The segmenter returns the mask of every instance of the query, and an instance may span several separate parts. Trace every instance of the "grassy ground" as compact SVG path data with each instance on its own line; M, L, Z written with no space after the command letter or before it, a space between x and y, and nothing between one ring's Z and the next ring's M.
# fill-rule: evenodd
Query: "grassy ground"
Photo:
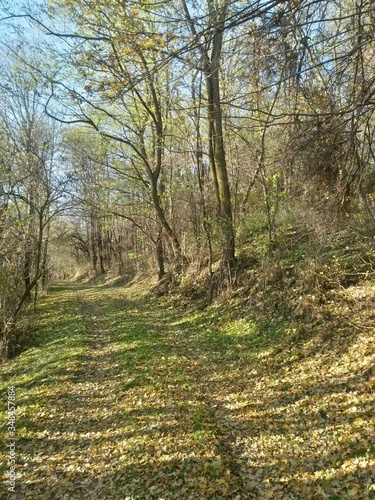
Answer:
M1 397L2 409L6 410L8 386L14 386L16 393L17 462L16 493L8 498L31 499L319 499L375 499L374 394L374 345L373 308L375 301L375 286L367 283L337 292L336 300L342 304L341 321L332 316L315 331L297 329L295 323L281 316L272 319L252 317L250 308L230 303L198 311L178 306L169 299L150 296L144 284L122 287L69 285L54 288L41 305L38 323L30 344L20 355L2 367ZM9 448L3 447L3 498L7 498Z

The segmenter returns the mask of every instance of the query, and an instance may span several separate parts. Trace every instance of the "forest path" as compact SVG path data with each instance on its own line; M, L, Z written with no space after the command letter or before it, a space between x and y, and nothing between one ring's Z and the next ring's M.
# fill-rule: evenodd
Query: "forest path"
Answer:
M112 416L116 427L104 428L102 419L97 421L103 435L125 437L121 451L117 445L107 455L105 461L108 467L108 456L119 455L122 465L118 467L116 495L120 498L119 487L126 493L149 498L245 498L241 494L240 457L235 457L231 445L234 427L227 416L225 408L215 396L215 371L208 359L206 351L196 344L196 338L180 329L181 318L173 316L173 311L151 307L146 300L130 300L127 293L125 298L119 290L107 292L109 300L105 301L106 292L94 290L78 294L86 326L88 350L81 371L84 390L91 394L90 404L93 408L102 407ZM135 452L127 452L130 443ZM131 455L136 458L128 463Z
M161 498L235 498L240 490L229 442L219 428L216 417L220 407L207 386L212 369L203 353L183 334L178 325L171 324L175 318L149 306L145 299L132 300L122 289L68 285L56 291L43 303L38 332L47 342L37 354L33 348L28 351L30 361L36 362L36 354L44 357L31 381L21 380L17 392L18 405L19 453L16 498L88 499Z
M2 370L6 384L15 386L17 408L17 471L16 494L10 493L9 498L85 500L108 499L249 499L372 498L373 471L374 395L370 387L364 391L358 359L365 374L364 362L371 368L374 333L368 330L352 339L342 337L340 343L323 347L319 338L311 337L298 344L286 320L278 318L258 324L228 307L214 307L203 310L185 309L164 298L156 299L138 285L123 287L65 285L53 288L40 306L33 342ZM375 298L375 291L367 290L370 302Z

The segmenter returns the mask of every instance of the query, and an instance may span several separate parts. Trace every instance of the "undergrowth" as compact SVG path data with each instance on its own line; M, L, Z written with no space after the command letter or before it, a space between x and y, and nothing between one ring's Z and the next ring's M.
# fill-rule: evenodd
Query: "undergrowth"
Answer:
M244 246L239 253L236 287L225 289L211 304L198 291L204 289L207 277L186 276L166 295L161 295L155 282L148 279L125 282L101 280L94 284L68 284L53 288L40 305L32 339L21 354L2 367L2 417L6 417L7 386L15 386L17 402L17 498L94 499L109 498L164 499L370 499L375 498L374 387L375 296L372 243L344 232L312 246L311 235L292 229L278 242ZM8 472L6 465L2 471L5 482ZM6 464L6 446L1 449Z

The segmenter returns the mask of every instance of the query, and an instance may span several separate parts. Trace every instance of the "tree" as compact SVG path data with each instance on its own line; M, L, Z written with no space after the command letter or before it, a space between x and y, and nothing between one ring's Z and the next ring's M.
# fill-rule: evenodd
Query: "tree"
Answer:
M2 159L2 211L1 249L3 260L2 303L3 329L2 355L6 355L14 349L16 342L14 326L22 309L33 299L36 305L39 283L46 284L47 276L49 233L51 220L60 209L58 202L63 197L64 181L61 176L56 177L55 164L57 156L58 140L56 124L47 122L40 109L40 94L36 77L22 66L17 64L7 73L3 74L2 98L6 105L0 114L0 130L4 155Z

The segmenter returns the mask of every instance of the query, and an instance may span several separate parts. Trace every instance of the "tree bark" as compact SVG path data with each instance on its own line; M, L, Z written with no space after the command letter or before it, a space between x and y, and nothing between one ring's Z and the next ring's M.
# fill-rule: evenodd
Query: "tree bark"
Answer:
M218 194L219 208L219 216L221 224L223 243L223 268L228 270L231 274L235 261L235 239L230 188L226 160L223 135L223 121L221 104L220 85L220 62L222 50L223 35L223 31L227 8L227 1L222 7L220 12L213 8L211 0L209 0L210 16L210 24L215 27L215 31L212 37L212 46L211 55L205 54L205 72L209 110L209 126L210 140L213 148L214 172L214 184Z
M165 274L164 258L164 254L162 238L162 232L161 228L159 228L156 241L156 256L158 268L158 280L160 281L163 277Z

